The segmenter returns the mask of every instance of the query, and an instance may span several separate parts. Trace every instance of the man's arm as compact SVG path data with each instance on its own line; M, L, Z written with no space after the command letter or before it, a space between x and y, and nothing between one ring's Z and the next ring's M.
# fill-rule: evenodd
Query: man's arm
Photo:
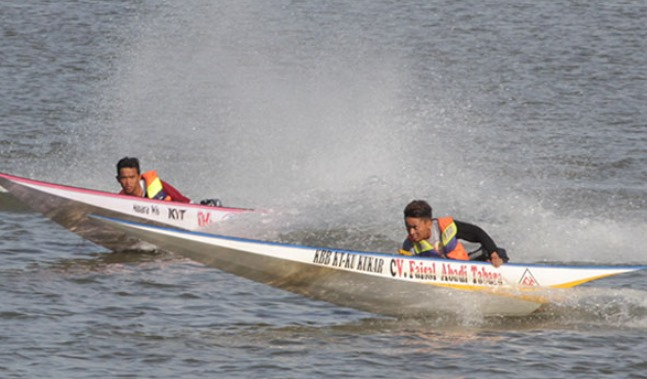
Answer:
M189 203L192 201L191 200L183 195L176 189L171 185L163 181L162 180L163 189L165 193L171 197L172 201L177 202L185 203Z
M496 251L497 247L493 240L484 230L477 226L469 223L454 220L457 227L457 238L465 240L470 242L479 243L489 252Z
M509 259L505 250L498 248L492 238L481 228L475 225L455 220L454 221L458 229L456 238L468 241L481 244L486 254L486 258L494 263L494 257L491 255L496 252L495 257L501 258L502 262L507 262Z

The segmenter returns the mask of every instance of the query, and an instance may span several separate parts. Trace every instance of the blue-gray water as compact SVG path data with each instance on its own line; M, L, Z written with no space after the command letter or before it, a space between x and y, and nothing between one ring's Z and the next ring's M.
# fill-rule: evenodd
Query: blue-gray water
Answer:
M404 237L400 211L411 198L427 198L437 213L480 224L519 262L554 262L596 264L647 264L647 5L641 1L460 2L320 1L28 1L0 2L0 172L61 183L117 191L113 165L123 155L135 155L192 198L219 197L228 205L270 209L269 217L220 227L233 233L310 244L389 251ZM395 320L313 301L209 269L171 254L114 253L92 245L0 194L0 376L4 378L251 378L397 377L418 378L563 378L647 378L647 273L638 273L587 284L543 314L522 318L482 319L477 313L451 318Z

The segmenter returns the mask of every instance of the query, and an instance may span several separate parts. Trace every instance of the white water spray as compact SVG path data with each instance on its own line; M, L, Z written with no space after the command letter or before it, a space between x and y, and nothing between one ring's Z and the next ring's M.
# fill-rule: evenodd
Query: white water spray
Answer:
M384 235L384 249L390 249L404 237L400 211L413 197L429 199L438 215L450 214L461 220L480 224L519 261L575 261L617 263L637 260L632 249L644 242L644 226L629 225L621 219L581 219L544 206L549 201L518 191L514 177L506 177L505 167L491 167L489 158L507 151L484 150L481 141L504 137L482 125L491 126L492 121L480 119L464 92L451 86L452 81L434 78L434 60L427 63L430 76L422 80L410 57L396 46L381 46L378 36L383 30L358 16L352 24L326 14L324 5L295 4L288 9L257 2L212 3L204 1L185 6L166 5L143 23L120 62L120 71L106 90L103 108L108 120L87 144L88 166L109 166L103 187L116 186L112 178L113 162L125 154L139 156L145 169L157 169L161 176L193 198L220 197L227 205L282 209L287 217L276 230L307 228L318 232L339 229L360 235Z

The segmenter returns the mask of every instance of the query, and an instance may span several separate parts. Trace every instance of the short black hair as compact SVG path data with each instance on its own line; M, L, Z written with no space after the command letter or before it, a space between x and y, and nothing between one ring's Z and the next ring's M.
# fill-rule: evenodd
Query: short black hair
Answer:
M406 218L410 217L415 218L425 218L432 219L432 208L426 201L422 200L414 200L405 207L404 212L404 217Z
M116 167L117 167L117 175L119 175L122 168L134 168L136 169L138 174L140 173L140 166L139 161L137 158L133 157L123 157L123 158L119 160Z

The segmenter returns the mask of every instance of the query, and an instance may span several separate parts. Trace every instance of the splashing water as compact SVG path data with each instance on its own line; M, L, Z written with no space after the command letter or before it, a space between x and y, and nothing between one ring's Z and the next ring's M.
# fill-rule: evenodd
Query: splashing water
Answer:
M389 17L364 4L359 14L353 5L304 4L285 7L243 1L228 3L195 2L191 7L167 4L151 14L130 31L117 62L117 73L105 84L100 101L72 153L91 167L100 167L104 180L90 179L82 172L77 180L92 187L115 188L112 172L117 159L125 155L139 156L145 169L154 169L192 198L220 197L226 205L279 209L285 220L274 220L275 233L325 234L335 230L343 233L313 242L350 242L366 238L381 241L365 245L389 250L404 237L401 219L402 208L413 198L429 199L437 215L449 214L461 220L481 225L518 261L578 261L602 263L637 262L635 246L644 246L647 227L640 221L647 211L641 190L627 201L617 200L620 213L604 212L604 191L586 190L594 195L588 200L567 176L583 161L573 160L558 180L548 177L555 162L545 158L560 127L553 118L542 125L546 131L529 134L540 121L534 113L520 114L532 127L520 131L507 113L499 119L486 100L469 95L464 82L446 77L453 72L442 59L416 51L420 36L409 30L389 30ZM354 20L341 29L338 9L329 16L327 6L347 7ZM403 43L380 46L386 32ZM524 141L526 135L540 142Z

